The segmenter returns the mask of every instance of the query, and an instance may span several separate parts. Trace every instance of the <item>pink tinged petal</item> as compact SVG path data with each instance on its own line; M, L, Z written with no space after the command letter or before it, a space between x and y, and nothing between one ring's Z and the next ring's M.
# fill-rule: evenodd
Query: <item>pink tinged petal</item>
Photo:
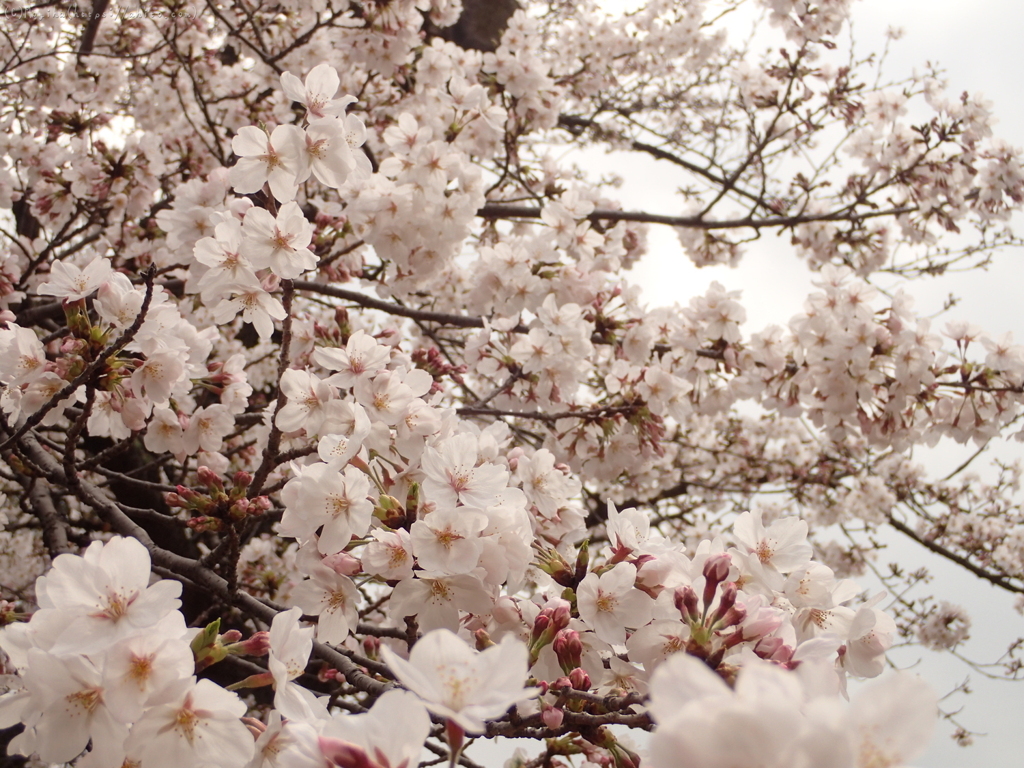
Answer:
M258 159L249 157L241 157L229 171L229 181L233 189L240 194L250 194L255 193L262 189L268 178L267 165Z
M78 706L62 701L55 704L45 711L42 718L35 728L37 740L37 751L40 759L46 763L64 763L70 761L84 750L89 740L89 718L85 712L80 712Z
M326 63L321 63L315 67L307 74L305 85L308 92L321 96L328 100L332 99L340 86L340 78L335 68Z
M264 132L255 126L244 126L238 130L237 134L232 140L232 149L236 155L243 157L248 156L261 155L267 152L268 138Z
M274 334L274 326L272 316L266 312L254 312L248 321L251 322L261 340L267 340Z
M285 93L293 102L304 103L306 96L306 90L301 80L296 76L288 71L281 74L280 82Z
M271 172L268 180L271 191L276 199L281 202L294 200L298 190L298 186L295 172L279 169Z
M430 673L430 669L436 666L443 649L432 648L416 657L416 664L411 657L408 661L400 657L386 645L381 645L381 651L384 661L403 685L426 701L442 701L445 692L437 684L435 676ZM428 638L433 638L436 633L446 633L454 637L453 633L445 629L439 629L425 635L413 648L413 652ZM442 640L432 639L431 646L435 646Z

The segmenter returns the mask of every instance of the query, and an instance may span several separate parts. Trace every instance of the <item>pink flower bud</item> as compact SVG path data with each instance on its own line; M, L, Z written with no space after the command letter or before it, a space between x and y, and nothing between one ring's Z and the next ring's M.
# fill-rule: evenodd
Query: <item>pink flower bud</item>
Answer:
M557 708L545 705L541 714L541 719L548 728L555 729L560 727L564 718L564 713L562 709Z
M591 680L586 672L581 668L578 667L569 674L569 679L573 689L583 691L589 691L591 687Z
M542 612L535 619L531 634L531 645L541 640L551 624L550 616L545 614Z
M675 606L680 612L683 621L688 622L700 621L699 601L695 592L690 586L677 587L672 598Z
M731 562L731 556L727 553L719 553L708 558L704 565L703 572L705 579L705 584L703 596L703 603L706 608L711 605L719 585L728 578Z
M212 491L215 489L222 491L224 487L222 478L216 472L205 466L200 466L197 470L197 477L198 481Z
M580 666L583 648L578 631L566 628L559 631L554 639L552 647L563 671L567 673L571 670Z
M362 639L362 644L364 652L369 658L375 659L379 657L381 642L380 638L371 636L367 636Z
M362 569L360 560L348 553L344 552L340 552L323 558L322 564L330 568L338 574L351 577L360 573Z
M764 659L785 664L791 660L794 649L786 644L782 638L773 636L763 638L754 646L754 653Z
M738 590L737 586L735 582L728 582L722 587L720 595L719 603L712 617L711 626L714 626L720 623L725 615L734 607L737 596Z

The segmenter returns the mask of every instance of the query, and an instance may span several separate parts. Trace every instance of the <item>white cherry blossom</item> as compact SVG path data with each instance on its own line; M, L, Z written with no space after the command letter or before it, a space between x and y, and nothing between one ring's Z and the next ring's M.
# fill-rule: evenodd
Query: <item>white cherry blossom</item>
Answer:
M468 733L477 735L485 730L487 720L498 717L512 706L529 700L537 694L537 689L523 687L527 674L527 650L523 643L507 635L501 643L482 652L475 651L456 635L448 630L438 629L425 635L413 648L408 660L403 659L386 646L381 646L385 659L400 681L421 699L431 712L454 721Z

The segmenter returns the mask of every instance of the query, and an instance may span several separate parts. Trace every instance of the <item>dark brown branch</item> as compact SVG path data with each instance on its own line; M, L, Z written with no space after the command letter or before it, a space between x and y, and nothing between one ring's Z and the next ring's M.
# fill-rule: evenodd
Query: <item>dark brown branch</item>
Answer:
M957 554L933 541L924 538L907 525L898 520L890 514L887 521L898 531L906 535L931 551L963 567L977 576L1010 592L1024 594L1024 587L1013 584L1004 577L994 574L975 564L965 557Z
M747 228L757 230L764 228L784 228L806 223L849 220L861 220L912 213L918 209L914 205L878 211L857 212L849 208L822 214L809 214L759 219L751 217L727 220L711 220L698 216L684 217L606 209L597 209L585 218L592 222L617 221L663 224L669 226L710 230ZM530 206L496 203L487 204L477 211L478 216L489 219L513 219L518 218L537 219L541 217L541 208Z
M43 541L52 559L61 554L76 551L69 543L67 534L68 524L64 517L55 506L49 487L42 479L36 479L28 489L28 497L32 512L41 522Z
M265 483L270 474L280 463L279 454L281 431L276 425L276 417L288 400L281 390L280 382L289 364L292 320L292 302L294 295L294 281L285 279L282 283L282 302L286 315L282 323L282 336L276 381L276 407L270 423L271 428L260 464L253 476L253 480L248 490L248 498L254 498L261 495Z

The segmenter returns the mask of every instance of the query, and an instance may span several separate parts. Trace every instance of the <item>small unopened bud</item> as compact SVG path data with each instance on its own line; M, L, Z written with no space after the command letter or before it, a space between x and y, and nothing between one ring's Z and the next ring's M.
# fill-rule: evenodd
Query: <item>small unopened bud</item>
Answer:
M731 556L727 553L720 553L709 557L704 565L703 572L705 579L703 602L706 610L711 604L719 585L728 578L731 562Z
M574 571L558 551L554 549L541 549L537 555L537 565L539 569L551 576L554 581L563 587L574 588L577 583L574 579Z
M763 659L785 663L789 661L793 654L793 648L787 646L782 638L774 636L770 637L764 637L754 646L754 653Z
M675 606L679 611L684 622L694 622L700 620L699 603L698 598L694 590L689 586L677 587L672 598Z
M581 668L578 667L571 671L569 675L570 682L573 689L583 691L589 691L591 687L591 680L586 672Z
M223 643L231 643L238 642L243 636L240 630L234 629L230 629L219 636L219 640ZM264 632L263 634L268 634Z
M562 670L567 673L581 665L583 647L579 634L576 630L566 628L559 631L555 637L552 646Z
M361 560L346 552L340 552L323 558L322 564L330 568L338 574L350 577L358 574L362 572Z
M200 466L197 470L197 478L199 482L207 487L212 493L215 489L222 491L224 487L222 478L218 474L208 467L204 466Z
M745 607L741 605L734 605L726 611L719 621L720 627L722 629L733 626L737 626L745 620L747 612Z
M223 521L216 518L205 516L199 516L187 520L187 527L198 532L220 532L223 528Z
M242 634L236 630L230 630L220 636L220 641L225 644L225 651L233 655L263 656L268 654L270 649L269 632L265 631L256 632L246 640L239 642Z
M711 620L711 626L717 625L723 618L734 606L737 598L738 590L737 586L735 582L727 582L721 589L719 601Z
M318 682L325 683L344 679L339 671L325 664L318 671L317 676Z
M589 539L585 539L579 547L575 565L575 579L573 585L562 585L565 586L570 586L574 587L580 583L586 578L589 567Z
M379 657L381 642L380 638L369 636L365 636L362 642L364 652L370 659L376 659Z
M548 728L555 729L560 727L564 718L564 710L544 704L541 714L541 719Z

